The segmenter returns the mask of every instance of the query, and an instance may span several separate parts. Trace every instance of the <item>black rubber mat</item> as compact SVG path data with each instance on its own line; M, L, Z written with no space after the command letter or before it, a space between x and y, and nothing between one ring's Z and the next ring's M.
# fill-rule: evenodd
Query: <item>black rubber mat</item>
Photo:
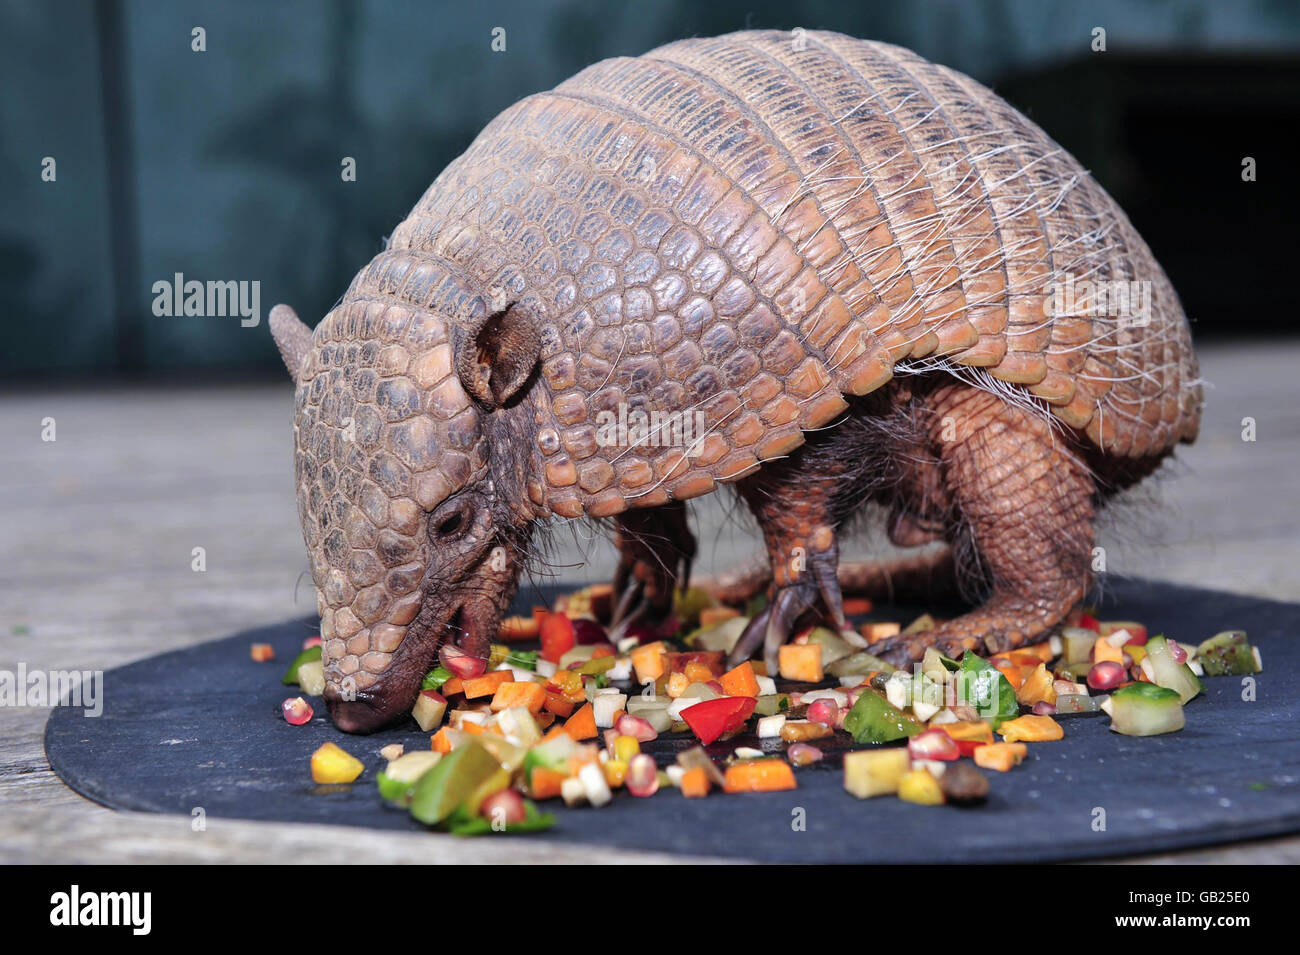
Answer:
M671 790L643 800L621 793L605 808L567 810L556 800L546 804L560 819L550 832L523 836L489 835L480 838L545 840L779 862L897 862L936 863L1065 861L1208 845L1300 831L1300 639L1300 606L1130 579L1112 583L1103 604L1103 618L1142 620L1155 632L1196 643L1222 629L1245 629L1261 649L1265 671L1254 678L1253 699L1240 678L1206 679L1208 692L1188 704L1186 729L1161 737L1129 738L1108 732L1106 716L1062 717L1065 740L1031 745L1028 761L1006 774L993 773L990 799L976 808L920 807L887 797L859 801L844 791L836 759L799 771L796 791L687 800ZM280 702L291 693L278 680L315 621L294 621L140 661L105 674L102 716L87 719L78 708L56 707L48 721L45 743L51 766L75 791L110 808L190 815L197 806L210 816L345 825L422 832L408 814L382 805L373 783L387 742L427 749L429 738L412 723L364 738L337 732L317 703L317 718L304 727L289 726L280 716ZM350 787L316 787L309 777L308 756L329 739L365 761L366 773ZM248 658L252 641L275 645L277 662L258 665ZM720 758L745 740L738 737L710 748ZM663 762L679 744L667 740L656 745Z

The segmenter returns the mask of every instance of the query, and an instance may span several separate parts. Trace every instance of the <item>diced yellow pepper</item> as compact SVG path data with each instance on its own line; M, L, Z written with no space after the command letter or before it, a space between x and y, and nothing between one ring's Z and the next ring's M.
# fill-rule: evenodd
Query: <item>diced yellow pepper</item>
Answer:
M614 741L614 750L610 757L624 763L629 763L633 757L640 752L639 742L634 736L618 735Z
M898 795L901 800L922 805L939 805L944 803L944 796L938 780L928 770L920 769L910 771L902 775L898 784Z
M311 771L313 780L317 783L324 784L351 783L360 776L364 769L364 764L332 742L327 742L313 753L311 759Z
M628 769L628 763L624 761L615 759L609 759L603 765L603 771L606 782L612 788L618 788L624 785Z

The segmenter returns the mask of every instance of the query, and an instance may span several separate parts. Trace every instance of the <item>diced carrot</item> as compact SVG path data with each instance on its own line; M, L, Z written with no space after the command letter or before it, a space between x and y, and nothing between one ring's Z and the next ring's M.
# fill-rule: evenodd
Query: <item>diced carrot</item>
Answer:
M567 777L562 772L539 766L532 769L529 788L532 798L540 800L554 798L560 795L563 782Z
M1002 723L997 730L1008 743L1023 741L1048 741L1061 739L1065 736L1062 727L1048 715L1026 715Z
M541 684L534 682L504 682L499 685L490 704L492 711L498 711L515 707L523 707L535 714L541 710L546 700L546 691Z
M431 747L434 751L445 755L451 751L453 747L450 739L448 726L444 726L437 731L431 738Z
M873 603L869 598L863 597L846 597L842 599L842 611L847 616L860 616L871 612L873 608Z
M608 645L602 645L597 647L593 650L591 659L596 659L615 655L615 648Z
M643 684L652 682L659 678L666 670L667 655L664 651L664 645L660 640L656 642L639 646L631 652L630 656L638 681Z
M592 703L586 703L577 712L572 715L564 725L565 732L576 741L597 737L597 730Z
M704 767L698 766L686 771L682 776L680 783L680 789L683 796L689 798L705 797L708 793L710 786L709 777Z
M567 735L565 725L557 722L551 726L549 730L543 735L542 742L546 742L561 735Z
M699 662L695 661L690 661L686 664L683 674L689 683L707 683L715 678L715 675L710 668Z
M445 698L463 692L463 680L459 677L452 677L445 682L440 691Z
M824 673L821 660L822 648L820 644L808 644L804 645L786 644L779 649L779 672L783 678L799 682L817 683L823 681Z
M1024 743L1014 742L1004 742L1002 743L991 743L977 748L973 754L974 761L979 767L1004 772L1008 771L1023 760L1027 754L1027 748Z
M897 635L901 632L900 624L893 622L879 622L875 623L865 623L860 628L860 633L868 640L869 644L873 644L889 637Z
M464 687L464 693L467 699L489 696L493 696L498 688L503 684L512 681L514 675L511 669L491 671L480 676L463 681Z
M1025 680L1027 675L1024 668L1015 665L1006 660L999 660L994 663L995 666L1006 678L1013 688L1018 690Z
M498 639L504 642L512 642L536 639L539 634L539 620L535 617L511 616L504 619L499 626Z
M547 691L545 697L545 701L544 705L545 709L556 716L567 718L572 714L576 704L566 699L562 695L552 692Z
M703 629L711 628L727 620L740 616L739 610L729 607L721 606L719 607L706 607L701 610L699 616L699 626Z
M740 696L757 697L759 693L759 688L752 663L745 661L724 674L720 679L724 694L730 696Z
M1111 661L1123 665L1123 647L1113 647L1107 639L1100 638L1093 643L1092 651L1094 664L1106 661Z
M953 740L975 740L993 744L994 739L992 727L988 722L980 720L973 721L957 721L944 724L940 726Z
M267 662L275 659L275 653L272 645L264 643L255 643L250 645L250 656L253 661L258 662Z
M774 758L734 764L726 769L724 791L728 793L763 792L796 789L797 785L790 765L783 760Z

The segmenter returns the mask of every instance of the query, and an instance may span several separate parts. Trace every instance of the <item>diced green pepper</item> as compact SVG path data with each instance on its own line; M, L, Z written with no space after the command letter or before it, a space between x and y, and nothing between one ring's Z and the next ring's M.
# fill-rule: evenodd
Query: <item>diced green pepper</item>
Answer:
M494 831L490 820L480 815L469 815L463 808L459 808L447 821L448 828L451 833L458 836L476 836L490 833ZM541 813L532 801L524 799L525 819L514 823L508 823L502 831L509 833L524 833L541 831L549 828L555 824L556 818L553 813Z
M421 689L440 691L443 685L452 678L453 674L443 666L439 665L427 673L422 680Z
M844 720L844 729L851 734L857 743L882 743L910 737L922 731L925 727L909 715L896 708L874 690L863 690Z
M962 657L960 672L964 686L958 688L964 691L966 703L976 709L982 718L990 723L995 731L1004 720L1016 718L1020 713L1015 690L1005 676L985 660L968 650Z
M532 651L510 650L505 657L505 663L516 668L531 670L535 671L538 660L540 656L540 651Z

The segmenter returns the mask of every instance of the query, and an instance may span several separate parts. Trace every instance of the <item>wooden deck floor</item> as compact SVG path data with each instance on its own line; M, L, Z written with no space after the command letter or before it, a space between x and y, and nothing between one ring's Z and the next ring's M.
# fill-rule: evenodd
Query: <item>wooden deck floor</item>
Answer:
M291 388L279 386L51 391L0 394L0 430L6 451L0 489L0 667L106 669L146 656L314 610L292 493L290 439ZM1136 500L1114 510L1104 536L1109 570L1282 599L1300 600L1300 508L1295 491L1300 471L1300 344L1207 347L1202 352L1203 375L1211 382L1201 439ZM0 861L99 862L158 861L354 861L331 827L269 825L211 818L203 833L191 832L188 818L110 812L68 791L48 767L41 744L46 709L0 708ZM367 836L367 861L507 862L501 846L434 835L415 837L377 832ZM753 529L716 494L697 508L701 573L754 557ZM582 524L557 527L557 577L575 583L608 578L613 550ZM1300 836L1139 861L1300 862ZM597 859L590 848L574 849L567 859L586 861L673 861L621 852ZM508 862L567 858L549 847L509 851ZM40 440L45 418L55 419L57 441ZM1243 418L1255 420L1256 441L1243 441ZM206 571L191 569L196 547L206 551ZM867 554L866 542L849 550Z

